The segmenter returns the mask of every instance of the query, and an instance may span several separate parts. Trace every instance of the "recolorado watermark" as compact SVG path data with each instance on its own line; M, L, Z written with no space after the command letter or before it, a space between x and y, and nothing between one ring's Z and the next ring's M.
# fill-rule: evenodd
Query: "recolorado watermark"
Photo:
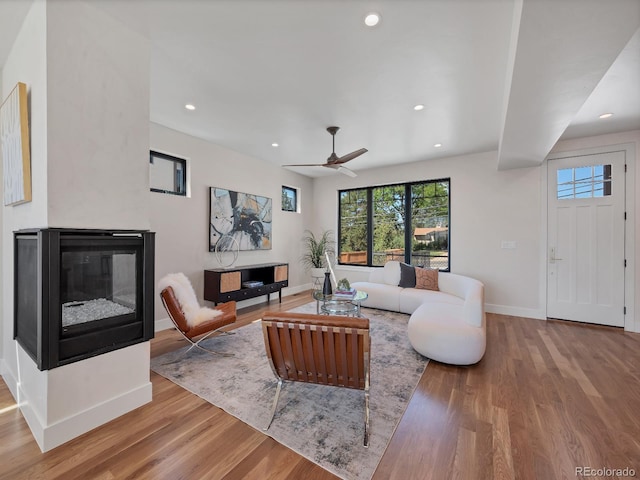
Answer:
M585 477L616 477L620 478L627 477L636 477L636 470L630 467L616 468L605 467L597 468L585 466L579 466L575 468L575 475Z

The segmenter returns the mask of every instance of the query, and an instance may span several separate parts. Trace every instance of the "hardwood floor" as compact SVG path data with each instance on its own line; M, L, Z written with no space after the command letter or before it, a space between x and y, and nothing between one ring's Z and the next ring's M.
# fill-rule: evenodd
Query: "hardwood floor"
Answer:
M374 475L374 479L535 479L580 478L575 468L610 469L633 469L640 478L640 336L615 329L555 321L544 321L488 314L488 352L478 366L456 367L430 362L400 424ZM153 401L48 453L41 453L4 382L0 382L0 479L299 479L331 479L336 477L236 419L152 372ZM283 298L281 306L275 301L239 311L239 322L245 324L260 318L265 309L288 310L311 300L308 292ZM183 346L174 330L161 331L151 343L152 356Z

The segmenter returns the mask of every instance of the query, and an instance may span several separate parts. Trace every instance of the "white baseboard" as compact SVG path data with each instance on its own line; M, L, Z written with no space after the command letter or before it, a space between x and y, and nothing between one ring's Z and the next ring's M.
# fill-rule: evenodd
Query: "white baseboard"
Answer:
M158 332L164 330L173 328L174 326L173 322L167 317L166 317L159 320L156 320L154 326L154 332Z
M625 331L633 333L640 333L640 325L634 329L631 325L628 328L625 324L624 331Z
M18 391L17 380L13 375L9 368L7 368L6 363L4 359L0 359L0 374L3 378L16 402L18 401Z
M305 291L310 290L314 287L312 283L307 283L309 284L305 284L294 287L288 287L287 289L283 290L283 296L285 296L294 295Z
M485 311L488 313L493 313L505 315L516 316L542 320L546 320L546 314L543 310L509 306L503 305L489 304L485 304Z
M19 407L30 428L33 435L42 452L46 452L93 429L117 418L151 401L152 397L152 384L149 382L130 391L104 402L84 411L48 426L44 426L27 401Z

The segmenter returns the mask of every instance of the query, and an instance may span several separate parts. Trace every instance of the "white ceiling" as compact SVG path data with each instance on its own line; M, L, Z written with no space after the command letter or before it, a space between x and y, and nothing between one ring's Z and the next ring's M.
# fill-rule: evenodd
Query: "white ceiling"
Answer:
M557 140L640 128L640 0L371 0L91 0L93 4L149 38L152 45L151 84L151 121L279 165L291 163L323 163L331 152L331 138L325 129L332 124L342 127L336 138L336 152L341 155L365 146L370 151L347 164L354 170L499 149L498 169L540 164ZM4 62L29 0L0 0L0 66ZM370 11L380 12L383 21L375 28L364 27L363 18ZM314 167L293 169L310 176L335 174L333 170ZM599 113L614 112L612 119L599 120ZM194 103L196 111L184 110L185 103ZM417 103L426 105L423 111L412 110Z

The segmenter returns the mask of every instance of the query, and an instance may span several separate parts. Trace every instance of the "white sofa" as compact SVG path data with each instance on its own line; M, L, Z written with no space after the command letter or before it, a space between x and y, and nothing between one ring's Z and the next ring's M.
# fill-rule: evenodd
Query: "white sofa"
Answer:
M389 261L383 267L371 271L368 282L353 282L351 286L368 294L368 299L362 302L362 306L406 313L411 315L408 325L408 334L409 340L414 349L428 358L448 364L467 365L477 363L483 357L486 347L486 329L484 307L484 284L470 277L438 271L438 291L399 287L401 274L399 261Z

